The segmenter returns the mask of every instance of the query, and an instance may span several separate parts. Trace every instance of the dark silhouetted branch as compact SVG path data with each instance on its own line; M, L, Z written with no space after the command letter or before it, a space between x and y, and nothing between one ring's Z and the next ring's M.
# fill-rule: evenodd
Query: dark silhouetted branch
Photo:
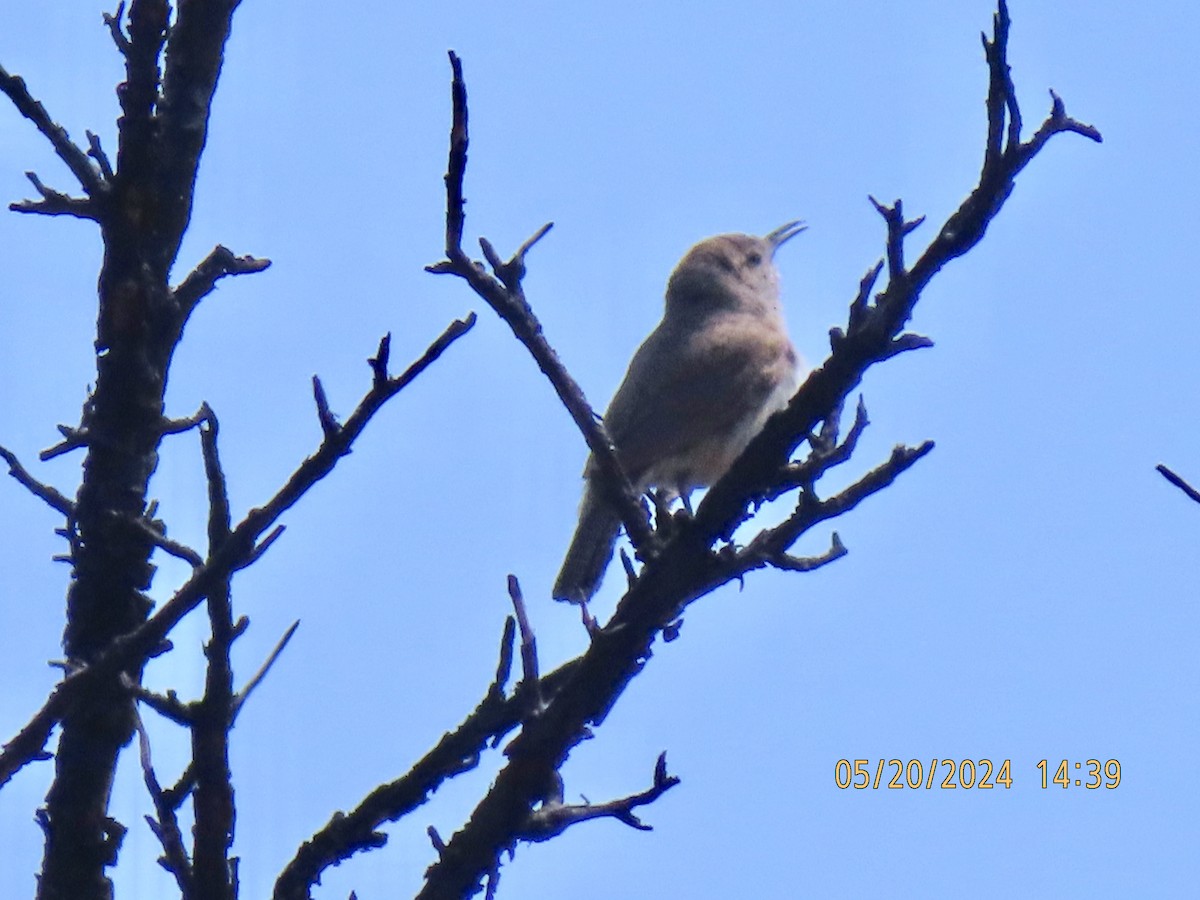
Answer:
M81 219L98 220L98 211L95 202L88 198L75 198L46 186L34 172L27 170L26 175L40 195L42 200L24 200L11 203L9 209L16 212L38 214L52 216L70 216Z
M284 633L262 665L237 695L233 697L232 716L235 717L253 692L263 680L288 644L301 623L297 619Z
M617 460L611 439L580 388L543 335L542 326L525 298L522 283L527 252L552 228L547 223L522 244L512 258L505 262L485 238L479 241L493 272L489 275L482 263L471 260L462 248L465 215L463 190L469 138L466 88L460 58L451 51L452 79L452 117L448 170L446 175L447 199L445 260L427 267L431 273L455 275L463 279L504 320L546 376L583 435L595 458L598 473L635 549L644 560L653 555L657 546L646 512Z
M187 856L174 807L165 799L152 765L149 737L141 720L138 716L135 721L139 747L139 756L145 785L155 808L156 817L146 816L146 822L163 848L163 855L159 861L163 868L173 875L179 888L182 900L194 900L205 895L195 893L191 863Z
M544 702L541 692L536 638L531 625L519 583L515 575L510 574L507 578L508 593L513 604L520 635L520 649L523 674L516 690L529 696L531 713L536 715L542 707Z
M89 432L84 428L74 428L70 426L59 424L56 429L65 437L63 441L49 448L42 450L39 454L39 459L44 462L65 454L74 450L88 447Z
M1198 491L1180 476L1163 464L1158 464L1156 469L1166 480L1177 487L1187 496L1195 502L1200 503L1200 491Z
M156 525L144 518L133 520L134 526L151 541L154 545L170 555L185 561L197 569L203 564L203 559L198 552L186 545L168 538Z
M102 17L105 25L109 29L115 45L119 52L126 56L129 50L129 41L122 30L121 21L124 14L126 3L121 0L114 14L103 13Z
M928 339L904 331L922 289L944 264L975 246L1011 191L1014 177L1053 133L1072 130L1098 140L1098 133L1067 118L1058 105L1030 143L1019 143L1020 123L1005 58L1007 11L1001 3L989 52L988 148L981 180L910 269L905 262L904 241L922 220L905 220L901 205L877 205L887 224L888 285L872 302L868 298L882 268L874 266L859 286L845 329L831 332L832 355L808 377L785 409L771 418L727 473L707 494L693 517L673 522L673 535L642 569L608 623L597 631L566 682L554 692L543 686L547 702L539 715L526 720L505 751L509 760L461 830L448 840L438 860L428 869L420 899L457 900L477 894L505 851L511 852L572 749L602 722L617 699L649 659L656 636L677 621L686 604L738 576L737 554L711 551L717 541L726 540L778 486L780 477L798 477L790 458L800 444L821 433L822 423L837 412L871 365L907 350L929 345ZM839 539L824 556L802 561L785 554L795 537L811 524L840 514L883 487L931 449L929 442L914 448L897 447L889 461L831 499L822 502L803 484L797 512L756 549L769 544L776 564L789 568L813 568L845 552ZM456 58L454 105L447 238L449 260L437 268L463 276L481 293L497 282L464 257L454 264L453 252L461 238L461 170L465 162L465 94ZM743 564L764 561L751 555L740 558Z
M254 543L315 484L331 472L379 409L430 366L449 346L469 331L476 319L472 315L452 323L406 371L380 385L374 384L335 436L326 436L317 450L294 471L286 483L264 506L252 509L226 540L175 594L141 625L116 639L94 662L71 673L55 688L40 711L0 752L0 787L27 763L40 757L51 730L70 707L70 699L77 693L148 658L182 617L202 602L209 593L263 548Z
M810 486L802 488L796 510L779 525L759 533L744 550L737 554L736 561L730 568L731 577L737 577L749 570L767 564L794 571L809 571L843 556L847 552L840 539L834 536L831 550L819 557L802 559L788 555L788 550L800 536L819 523L839 516L852 509L867 497L886 488L902 473L934 448L933 441L927 441L915 448L897 446L887 461L838 494L824 501L817 499Z
M422 804L445 780L474 768L489 741L493 742L519 724L523 711L517 698L506 698L505 687L511 675L516 627L515 618L509 617L505 623L496 674L483 699L460 726L448 734L403 777L375 789L348 814L337 812L325 826L302 845L276 881L273 900L309 900L311 887L319 880L322 872L358 852L384 846L387 836L378 829L384 823L398 819ZM570 669L551 673L544 681L551 685L560 685Z
M224 277L256 273L266 270L271 264L271 260L247 255L238 257L226 247L219 245L173 290L174 299L184 319L188 317L200 301L214 290L218 281Z
M0 446L0 458L9 466L9 474L18 482L57 511L68 517L74 514L74 503L56 489L37 480L26 470L15 455L5 447Z
M655 768L652 787L643 792L623 798L599 804L570 805L558 803L548 803L531 813L527 830L521 835L523 839L536 842L548 840L560 834L572 825L597 818L612 817L637 830L649 831L653 828L645 824L632 812L635 808L654 802L668 790L680 783L680 778L666 774L666 755L664 751L658 758Z
M164 695L158 694L148 689L124 675L121 680L124 687L128 690L140 701L168 720L185 727L190 727L195 719L193 706L182 702L174 690L170 690Z
M234 624L231 598L233 574L237 567L231 567L214 587L208 591L206 601L211 638L203 650L207 661L204 694L193 707L191 775L195 824L193 830L193 869L197 893L206 900L235 900L236 894L229 854L234 838L235 802L229 756L229 738L236 716L236 698L233 690L232 645L247 623ZM212 561L232 538L231 515L226 480L219 452L219 420L206 402L199 412L199 433L209 501L207 560ZM256 549L247 558L259 555Z
M34 99L29 92L21 76L11 75L0 65L0 91L7 95L19 112L31 121L52 145L56 153L76 178L89 196L97 197L105 193L107 186L85 152L71 141L66 129L54 122L42 104Z

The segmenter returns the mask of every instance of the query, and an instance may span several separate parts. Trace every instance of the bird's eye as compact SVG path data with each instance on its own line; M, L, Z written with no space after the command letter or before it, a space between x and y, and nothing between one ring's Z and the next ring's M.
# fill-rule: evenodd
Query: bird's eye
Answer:
M755 251L750 253L747 257L747 264L752 267L756 267L761 264L763 258L759 252Z

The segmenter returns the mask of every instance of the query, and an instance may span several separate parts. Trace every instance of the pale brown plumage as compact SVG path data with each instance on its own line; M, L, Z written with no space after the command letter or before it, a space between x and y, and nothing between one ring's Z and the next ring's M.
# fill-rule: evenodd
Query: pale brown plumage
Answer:
M720 478L773 412L783 407L798 385L799 365L782 316L777 271L771 259L777 248L804 228L794 221L762 237L731 233L707 239L690 249L673 272L667 287L664 318L637 351L603 419L623 468L637 491L658 488L683 495ZM620 523L594 484L595 466L590 457L584 473L587 480L578 525L553 589L555 598L584 602L594 594L612 555Z

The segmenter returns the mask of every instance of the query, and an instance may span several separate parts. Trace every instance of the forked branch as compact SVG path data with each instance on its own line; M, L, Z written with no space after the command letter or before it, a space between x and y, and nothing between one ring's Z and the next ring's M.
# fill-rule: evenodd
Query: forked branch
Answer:
M1057 100L1048 119L1028 143L1020 143L1020 118L1005 58L1009 15L1001 2L988 50L989 86L987 151L980 181L910 269L903 246L921 220L906 220L900 203L876 206L886 221L888 285L872 302L869 298L882 267L874 267L863 280L851 306L847 327L831 332L832 355L808 377L785 410L771 418L726 475L708 493L693 519L679 522L667 544L638 572L608 625L595 631L588 650L579 658L570 678L558 690L545 689L545 704L538 715L523 720L521 730L505 749L509 760L464 827L442 846L419 897L446 900L470 896L495 882L501 856L524 838L531 813L547 802L547 788L572 749L604 718L630 681L648 661L655 637L674 622L688 603L745 572L745 566L770 564L792 569L811 569L841 555L845 549L835 535L828 553L806 560L787 554L794 539L813 524L844 512L890 483L931 449L932 443L897 448L888 461L833 498L821 501L807 482L847 456L865 420L851 429L848 450L840 450L830 422L873 364L932 342L904 331L923 288L947 261L971 249L1012 190L1013 179L1053 134L1068 130L1099 140L1096 130L1068 118ZM448 184L447 261L434 268L465 277L479 293L506 294L505 271L489 251L494 277L456 251L462 236L461 185L466 143L465 92L457 59L453 57L455 110ZM796 511L779 528L766 531L743 554L711 551L717 541L729 538L759 504L796 486L801 492ZM791 463L796 448L815 435L815 461ZM578 410L567 404L582 429Z
M528 251L553 227L548 222L521 245L511 259L504 261L486 238L479 243L492 269L490 275L482 263L472 260L461 247L465 220L463 188L469 139L466 89L459 57L451 51L452 81L452 119L448 168L445 178L447 195L445 260L426 267L432 273L457 275L505 321L551 383L591 450L601 479L634 547L645 560L652 556L657 546L647 515L617 459L612 443L597 414L544 336L542 326L525 298L522 284Z
M6 783L14 773L32 760L45 758L44 747L56 723L60 721L78 692L140 664L152 655L175 625L235 571L250 563L274 537L260 541L282 515L335 467L380 408L430 366L447 348L470 330L475 320L473 314L452 323L404 373L373 384L353 412L335 434L326 433L316 452L303 461L266 505L251 510L176 593L139 627L115 640L92 664L72 671L55 688L39 712L0 752L0 786Z

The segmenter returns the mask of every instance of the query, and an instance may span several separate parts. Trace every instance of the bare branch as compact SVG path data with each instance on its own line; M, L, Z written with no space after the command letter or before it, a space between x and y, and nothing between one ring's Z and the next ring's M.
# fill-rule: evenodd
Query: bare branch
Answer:
M1164 464L1158 464L1156 469L1166 480L1180 489L1187 496L1195 502L1200 503L1200 492Z
M317 408L319 422L323 431L327 437L335 437L340 428L336 416L331 412L325 391L319 377L314 375L312 379L314 398Z
M174 808L165 799L152 765L149 739L142 720L135 712L135 723L139 744L139 755L145 785L154 805L157 818L146 816L146 821L163 848L164 854L159 863L174 876L183 900L191 900L194 896L191 864L186 853Z
M368 363L374 375L374 383L378 386L385 384L388 378L388 367L390 352L391 333L389 332L381 339L375 356L368 359Z
M531 697L530 706L532 714L537 714L545 704L541 692L536 641L528 616L520 586L515 575L509 574L507 578L508 593L513 604L521 637L521 653L523 676L517 691L526 692Z
M506 750L509 760L464 827L448 841L445 854L428 871L420 898L464 897L474 894L505 851L511 850L519 838L519 819L543 800L547 785L574 747L601 721L649 657L654 639L692 601L737 574L728 565L729 555L710 552L714 542L729 537L777 482L794 452L860 383L868 367L898 352L894 343L903 332L923 288L941 267L976 244L1011 192L1014 177L1041 146L1034 144L1003 153L910 269L905 269L902 242L917 224L905 221L898 205L888 217L889 283L872 305L865 301L877 274L873 269L860 285L847 330L830 334L835 353L809 375L785 410L771 418L721 480L711 487L693 518L681 520L668 544L644 566L638 579L622 599L611 621L595 635L573 678L548 700L542 714L527 721ZM840 514L896 476L932 447L926 444L914 449L898 448L889 462L828 502L816 503L820 519ZM474 265L453 267L481 293L488 289L485 276ZM1003 99L1006 77L990 65L990 90ZM789 527L781 527L773 540L782 552L791 544ZM1008 106L988 104L989 123L1005 116ZM455 107L466 102L456 65ZM920 338L900 338L900 350L917 346ZM465 117L456 113L454 133L465 128ZM790 526L798 534L807 519L797 519ZM461 216L461 208L448 210L448 221ZM452 152L450 182L456 181L455 158ZM447 233L461 235L461 219ZM1007 33L998 27L997 41L1004 42Z
M74 511L74 503L56 489L37 480L26 470L15 455L5 447L0 446L0 458L9 466L9 474L32 493L44 501L54 509L68 517L72 516Z
M880 260L861 279L858 292L850 307L848 328L852 332L862 327L866 315L868 311L868 300L884 264L884 260ZM845 336L845 332L839 327L835 327L830 331L831 343L831 350L836 352L840 342Z
M111 181L115 175L110 161L102 146L100 138L88 129L85 133L89 146L87 155L95 161L102 175L106 181Z
M208 421L213 412L207 403L202 403L201 408L191 416L175 419L163 418L161 422L161 434L170 435L180 434L197 427Z
M115 14L103 13L103 22L110 31L113 41L121 55L128 55L130 44L122 29L121 22L125 9L125 1L121 0L118 5Z
M122 673L121 683L133 696L168 720L185 727L191 727L195 720L194 712L191 706L180 701L175 690L170 690L164 695L152 692Z
M400 778L375 789L349 813L335 813L324 827L302 845L277 879L273 896L275 900L308 900L310 887L318 881L323 871L358 852L383 846L387 837L379 828L382 824L399 819L423 803L446 780L474 768L489 741L494 745L501 737L519 725L528 708L521 697L505 698L505 686L511 674L516 626L512 616L505 623L495 679L474 711L454 731L444 735L437 745ZM575 663L569 663L541 679L542 687L549 692L557 691L576 671Z
M905 237L923 223L925 216L909 221L904 220L902 201L898 198L891 207L882 204L872 196L869 200L887 224L887 257L889 273L889 283L900 281L908 275L904 262L903 242ZM869 275L873 282L875 276Z
M41 200L24 200L11 203L9 209L16 212L56 216L66 215L82 219L98 220L99 212L95 202L89 198L75 198L46 186L34 172L26 171L26 176L41 196Z
M74 428L70 426L59 424L56 429L65 437L62 442L39 452L39 459L44 462L65 454L74 450L88 447L89 433L85 428Z
M295 633L301 623L297 619L285 632L262 665L242 690L233 699L232 715L236 717L245 703L253 692L266 676Z
M426 268L436 274L452 274L462 278L509 326L519 341L524 345L549 381L582 433L595 459L600 479L636 550L646 560L656 551L657 543L645 512L616 457L612 441L579 387L544 337L542 326L525 298L522 285L526 253L549 231L551 224L544 225L523 243L511 260L504 262L489 242L481 238L481 245L494 270L490 276L481 264L471 260L461 247L465 220L463 188L469 139L466 89L459 57L451 50L452 82L452 120L447 176L446 259Z
M169 538L153 523L145 518L136 518L128 521L157 547L163 550L170 555L185 561L195 568L202 566L204 561L198 552L184 544Z
M600 804L587 803L580 805L546 804L530 814L528 829L520 836L524 839L536 842L545 841L562 833L570 826L596 818L612 817L637 830L649 831L653 828L645 824L632 812L635 808L654 802L668 790L681 782L678 777L668 775L666 769L666 752L659 755L655 768L652 788L637 794Z
M223 544L164 605L134 630L115 639L94 662L68 675L56 687L38 713L0 752L0 787L7 782L15 772L40 755L52 729L69 708L71 697L150 656L180 619L197 606L205 597L256 552L255 541L275 524L276 520L334 468L379 409L430 366L449 346L469 331L475 320L473 315L452 323L404 373L370 389L335 437L327 437L313 455L304 460L284 485L263 507L252 509Z
M808 487L802 491L796 510L779 525L761 532L737 556L730 568L730 578L739 576L752 569L768 564L785 569L806 571L840 558L846 552L839 539L835 537L831 551L812 560L801 560L787 555L788 550L800 536L820 522L839 516L852 509L865 498L889 486L901 474L934 448L933 441L927 441L915 448L897 446L887 461L832 498L820 502Z
M215 413L205 401L194 418L195 423L199 428L202 456L204 464L209 506L209 515L207 528L210 554L228 539L231 528L231 514L226 479L220 459L218 446L219 422Z
M510 677L513 658L516 624L514 617L506 617L501 643L500 653L495 676L486 696L488 698L503 699L505 694L505 687Z
M256 563L286 530L286 526L280 524L275 526L234 568L234 571L238 571Z
M218 281L224 277L261 272L271 265L271 260L247 255L239 257L222 245L217 245L209 254L173 291L174 300L184 320L188 317L202 299L214 290Z
M831 545L829 550L824 553L814 557L796 557L786 553L774 554L769 561L771 565L782 570L800 572L809 572L828 564L841 558L848 553L836 531L831 534Z
M989 70L989 88L986 106L988 123L986 149L978 185L943 226L941 231L912 269L912 279L918 292L946 262L967 252L981 239L987 224L994 218L1012 190L1015 177L1055 133L1072 132L1099 143L1103 138L1096 128L1079 122L1067 116L1061 100L1052 92L1052 111L1028 142L1020 142L1021 117L1007 60L1007 49L1010 21L1006 2L999 0L991 41L984 34L983 43Z
M770 501L795 488L812 485L828 471L850 459L865 428L870 424L863 397L860 395L852 425L842 444L834 444L840 419L841 406L825 419L820 436L808 457L802 462L789 463L765 494L764 499Z
M0 91L7 95L22 115L32 121L37 128L50 142L58 156L75 176L88 195L94 198L104 194L107 187L100 174L83 151L71 141L67 132L63 127L54 122L42 104L34 99L29 92L21 76L11 75L0 65Z

